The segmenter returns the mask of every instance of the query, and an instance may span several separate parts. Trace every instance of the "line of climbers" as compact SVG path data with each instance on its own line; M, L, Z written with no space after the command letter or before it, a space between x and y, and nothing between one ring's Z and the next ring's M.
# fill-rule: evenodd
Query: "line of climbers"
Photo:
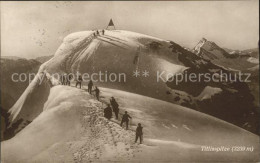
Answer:
M119 105L113 96L112 98L111 96L110 103L111 104L107 104L107 106L104 110L104 117L108 119L109 121L112 117L112 113L114 112L116 120L120 119L119 118ZM98 87L96 85L94 90L93 89L94 85L92 80L90 80L88 84L88 88L87 90L90 95L92 95L93 90L95 93L95 96L99 102L100 99L99 96L100 95L100 91ZM135 141L136 143L139 137L140 144L141 144L143 140L143 134L142 130L143 128L141 125L141 123L138 123L138 125L136 129L136 136ZM65 74L61 76L61 84L64 85L68 85L70 86L72 79L73 81L73 77L71 74L67 75ZM127 111L125 111L125 114L123 114L120 125L122 128L124 123L126 124L126 130L128 130L129 120L130 119L132 119L133 118L129 115ZM76 77L76 82L75 87L77 88L78 84L80 89L81 89L83 80L81 75L78 75L77 79ZM111 107L112 105L112 109Z
M65 74L61 75L60 79L60 83L63 85L67 85L70 86L72 80L74 80L73 77L73 75L71 74ZM95 93L95 95L98 101L99 101L99 97L100 91L98 87L96 85L94 90L92 89L93 87L93 83L91 79L88 84L88 91L91 95L93 90ZM81 75L78 75L75 81L76 81L75 87L77 88L79 85L80 90L82 86L82 82L83 80Z
M118 120L119 108L119 106L114 97L111 97L110 102L104 110L104 117L106 117L109 121L112 117L112 112L114 112L116 119L117 120ZM136 133L135 144L137 141L139 137L140 143L141 144L142 144L143 138L143 131L142 133L143 126L142 128L141 123L138 123L138 125L136 129ZM133 119L132 118L128 113L129 112L125 111L125 114L123 114L120 125L122 127L125 122L126 126L126 130L128 130L129 120L129 119ZM112 109L111 107L112 105Z

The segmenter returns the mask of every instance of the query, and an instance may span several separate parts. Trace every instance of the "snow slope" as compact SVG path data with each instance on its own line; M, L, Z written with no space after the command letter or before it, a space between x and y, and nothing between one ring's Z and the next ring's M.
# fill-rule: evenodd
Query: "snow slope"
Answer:
M33 120L42 111L43 105L46 102L48 93L52 85L58 85L58 81L57 76L51 77L53 75L68 73L87 73L90 75L94 73L104 73L125 74L125 80L107 81L105 82L100 80L94 83L95 85L110 88L117 89L142 95L174 103L187 103L196 99L195 97L187 95L187 90L178 85L174 88L166 84L166 79L177 73L180 73L195 65L199 67L198 71L207 69L208 62L202 60L198 57L186 56L187 54L181 54L177 51L174 52L170 47L178 47L170 42L149 36L133 32L118 30L109 31L105 30L105 35L101 35L96 37L93 36L94 31L86 31L73 33L64 38L63 42L55 53L54 57L42 65L35 80L31 83L17 102L10 110L12 122L10 126L15 126L16 122L23 126ZM172 94L177 90L184 90L181 96L183 100L175 101L176 96ZM155 42L159 44L159 48L154 50L149 46ZM136 65L133 62L137 52L139 53L139 61ZM133 71L139 71L140 75L137 77L133 76ZM202 88L200 93L200 89L194 89L197 95L202 92L204 88ZM148 70L148 76L146 77L142 74ZM207 85L207 83L203 83L202 86ZM221 84L217 87L224 87ZM188 62L193 64L184 64ZM193 86L192 83L187 85ZM87 81L82 84L87 84Z
M201 100L201 101L205 99L209 99L216 94L220 93L221 92L222 92L221 88L216 88L208 86L206 86L204 90L203 90L199 96L196 97L200 100Z
M167 42L153 37L127 31L115 30L113 31L106 31L105 35L94 37L93 36L94 31L84 31L71 34L64 38L63 42L56 52L53 58L43 64L39 70L37 76L30 84L16 103L10 110L12 125L19 120L26 122L31 122L41 111L44 102L46 102L48 93L52 85L58 85L57 76L51 77L52 74L75 73L87 73L89 74L101 72L116 73L116 74L123 73L127 75L126 82L105 82L99 81L95 83L97 85L124 90L166 100L172 100L165 92L169 89L164 81L157 82L157 71L163 71L175 73L182 72L186 67L178 60L177 56L174 56L169 48ZM152 41L158 41L165 47L156 54L145 47ZM149 70L149 78L141 77L137 78L133 76L133 71L138 70L142 71ZM133 61L136 54L136 49L140 47L141 48L140 61L138 65L133 64Z
M50 74L59 71L63 71L68 73L72 72L89 73L89 74L101 72L116 73L116 74L123 73L127 75L126 82L98 82L98 84L107 87L120 89L162 99L169 98L164 94L168 89L163 81L157 82L157 71L165 71L175 73L182 72L186 67L178 60L177 56L173 55L169 48L169 43L165 41L145 35L127 31L117 30L113 31L106 31L104 35L99 36L94 39L90 32L82 32L70 35L65 38L63 43L57 51L54 58L51 62L47 69ZM161 51L155 53L147 49L147 44L153 41L157 41L162 44ZM137 68L141 73L147 69L149 72L149 78L142 77L138 78L134 77L133 73ZM139 46L141 50L139 58L139 62L137 65L133 64L134 59ZM162 67L165 61L167 61L171 67ZM147 85L144 89L143 85Z
M222 159L226 161L230 160L253 161L257 159L257 146L254 152L228 153L207 153L201 152L200 145L221 146L253 146L259 142L257 136L220 120L165 101L173 102L173 98L166 93L169 89L165 82L157 82L157 71L165 71L173 74L184 71L187 67L180 61L177 53L173 53L169 47L170 43L159 39L132 32L115 30L106 32L104 36L93 37L93 31L78 32L67 36L52 58L41 66L37 75L14 105L10 110L11 127L21 120L18 128L26 127L11 139L2 143L1 158L3 162L47 162L84 162L92 160L97 161L138 161L142 160L153 161L167 161L171 160L186 161L212 161ZM103 104L94 100L85 91L66 86L59 86L59 80L52 74L75 73L91 73L103 71L117 73L125 73L127 77L126 82L95 82L94 84L100 87L105 87L101 91L102 100L105 104L111 96L115 96L119 103L121 112L127 110L133 117L131 131L125 131L118 125L118 121L109 122L102 117ZM139 121L144 125L145 139L145 144L138 146L132 144L134 137L134 129ZM149 77L133 77L133 71L138 70L142 73L145 69L149 71ZM155 51L147 47L154 41L160 44L160 48ZM140 48L139 60L138 64L132 64L138 48Z
M86 91L66 86L54 86L51 89L48 99L44 105L43 112L38 116L26 127L13 138L1 143L1 161L6 163L11 162L43 162L83 162L92 161L96 162L105 161L154 161L158 162L167 161L234 161L254 161L258 159L258 154L259 150L257 144L259 140L257 136L239 128L217 119L191 110L183 107L144 96L106 88L101 88L101 102L97 101L90 95ZM103 118L103 109L111 96L114 96L118 102L120 107L120 116L126 109L133 118L130 122L132 128L127 131L119 126L119 121L113 119L109 121ZM254 146L254 152L201 152L201 145L230 147L234 146ZM140 121L144 127L144 145L134 144L134 130Z
M254 63L259 65L259 59L252 57L250 57L246 60L249 62Z

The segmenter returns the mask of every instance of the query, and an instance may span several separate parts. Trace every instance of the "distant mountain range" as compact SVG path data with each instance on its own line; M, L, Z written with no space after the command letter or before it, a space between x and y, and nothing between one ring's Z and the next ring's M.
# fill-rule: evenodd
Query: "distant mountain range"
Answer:
M46 56L41 56L34 59L41 63L43 63L49 60L53 57L55 56L53 55L50 55Z
M234 50L226 48L223 48L224 50L230 54L237 54L242 57L244 56L247 57L245 56L250 56L255 58L259 58L259 49L257 48L250 49L244 50L240 51L242 50Z

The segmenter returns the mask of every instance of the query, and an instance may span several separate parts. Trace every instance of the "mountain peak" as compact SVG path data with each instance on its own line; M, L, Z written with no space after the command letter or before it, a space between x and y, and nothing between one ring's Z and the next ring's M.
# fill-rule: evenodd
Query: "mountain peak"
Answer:
M207 39L203 37L194 48L193 51L195 54L199 55L201 53L201 49L207 41Z
M206 42L207 40L207 39L203 37L200 41Z
M231 58L233 55L228 54L225 50L218 46L215 42L209 41L205 38L202 38L196 46L194 47L193 52L199 56L203 58L208 60L212 60L224 58Z

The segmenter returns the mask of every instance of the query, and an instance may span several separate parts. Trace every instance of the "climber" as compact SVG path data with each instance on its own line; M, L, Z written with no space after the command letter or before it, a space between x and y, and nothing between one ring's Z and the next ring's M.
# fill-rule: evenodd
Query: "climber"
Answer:
M60 80L61 84L64 85L64 80L65 82L64 78L64 75L61 75Z
M126 130L128 130L128 126L129 118L133 119L132 118L132 117L128 115L127 111L125 111L125 113L122 118L121 125L122 128L123 123L126 122Z
M65 86L66 84L67 86L67 82L68 80L67 79L68 77L66 73L65 73L63 77L64 82L63 80Z
M108 105L104 110L104 117L108 119L109 121L111 119L112 115L112 107L111 109L110 104L108 104Z
M95 95L97 99L99 101L99 94L100 94L100 91L97 86L96 86L94 91L95 91ZM112 113L111 113L112 114ZM111 115L112 116L112 115Z
M80 85L80 89L81 89L82 77L83 76L79 75L76 82L76 88L78 84Z
M93 83L91 79L88 84L88 91L91 95L92 93L92 91Z
M141 123L138 123L138 127L136 129L136 135L135 144L137 141L139 137L140 141L140 144L142 144L143 138L143 131L142 133L143 126L142 128Z
M72 74L68 74L67 77L66 81L66 85L69 85L70 87L70 83L72 79Z
M119 106L114 97L111 97L110 102L111 105L113 109L113 111L115 114L116 119L118 120L119 107L118 109Z

